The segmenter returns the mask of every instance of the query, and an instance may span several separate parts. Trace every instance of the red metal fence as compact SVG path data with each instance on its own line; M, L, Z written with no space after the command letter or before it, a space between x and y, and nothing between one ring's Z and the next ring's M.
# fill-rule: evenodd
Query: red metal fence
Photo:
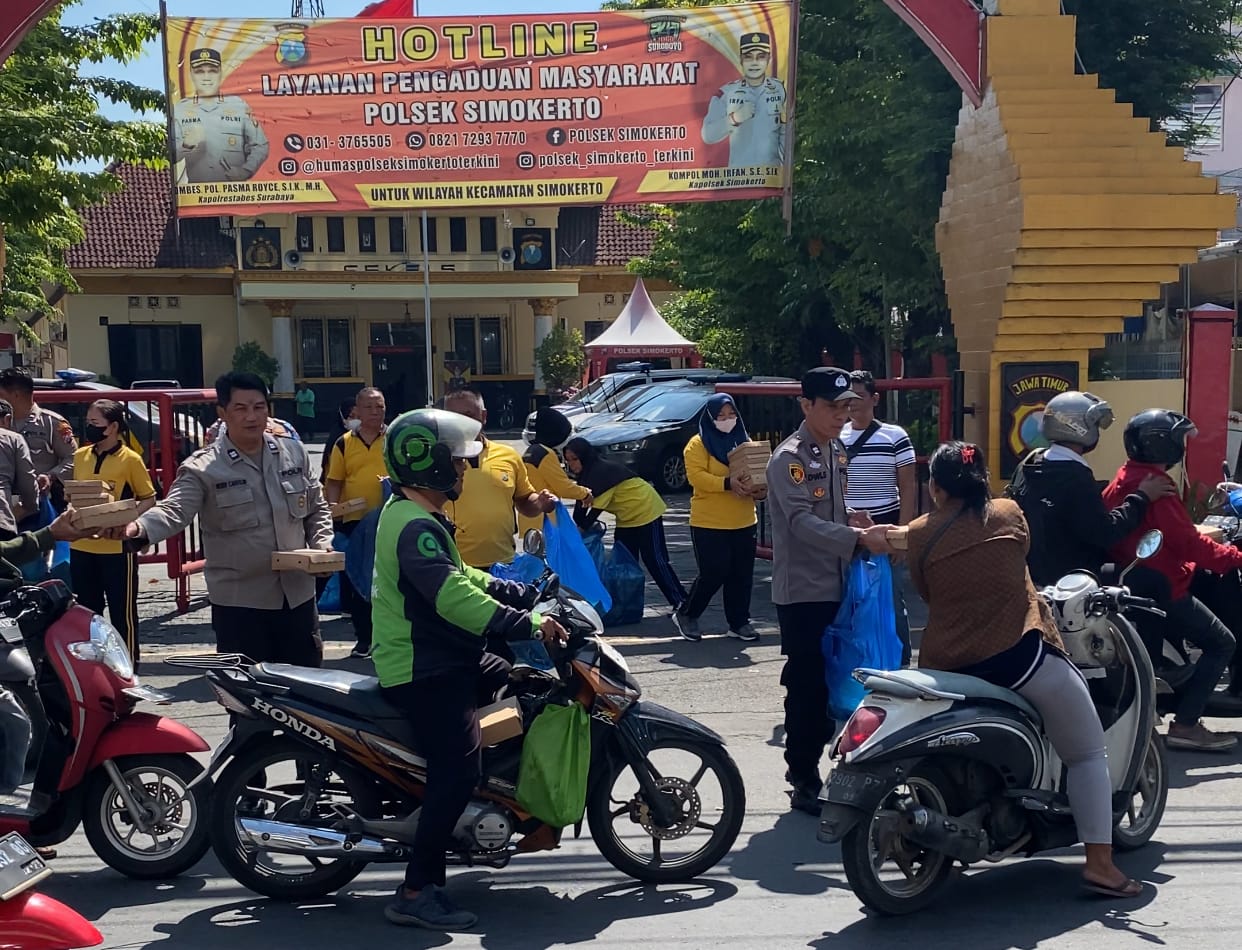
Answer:
M127 390L93 388L89 389L38 389L34 398L39 405L64 415L77 433L81 434L89 405L99 399L111 399L127 404L132 432L143 449L144 460L160 497L172 483L181 462L203 445L204 431L217 419L215 390ZM140 555L139 563L165 563L169 579L176 581L176 602L179 613L189 609L189 577L203 569L204 564L198 523L196 518L186 530Z
M876 416L907 429L918 455L919 497L918 512L925 511L929 503L926 492L928 454L940 443L952 439L956 423L954 380L948 376L920 379L876 380L876 387L882 397ZM774 447L798 429L803 417L797 398L801 392L799 383L720 383L715 389L733 396L752 439L769 442ZM759 557L771 558L770 529L766 503L759 503ZM894 413L885 412L889 393L894 393Z

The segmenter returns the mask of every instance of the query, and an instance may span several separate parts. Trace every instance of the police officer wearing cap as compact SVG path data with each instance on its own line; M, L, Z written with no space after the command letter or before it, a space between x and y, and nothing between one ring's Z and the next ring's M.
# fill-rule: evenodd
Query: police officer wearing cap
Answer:
M219 93L222 76L222 60L219 52L211 48L198 48L190 53L190 74L196 95L181 100L174 106L173 127L176 161L184 161L184 179L189 182L242 181L252 177L269 154L269 144L262 128L244 100L236 96L224 96Z
M780 681L785 690L786 777L793 787L790 804L796 809L819 815L820 759L835 730L828 713L828 697L821 643L822 634L835 617L842 600L846 566L858 550L887 551L886 525L873 526L865 512L848 513L845 503L847 456L839 437L849 415L853 393L848 372L834 367L817 367L803 376L800 403L805 420L796 432L777 447L767 467L768 503L772 533L772 599L776 607L785 664Z
M35 470L40 492L51 492L53 503L58 510L64 509L62 480L72 478L77 441L70 424L60 414L43 408L34 401L34 381L26 370L19 368L8 368L0 372L0 398L12 406L12 428L25 439Z
M157 543L178 534L199 516L206 562L205 573L218 652L244 654L255 660L318 667L322 660L313 575L295 571L272 571L272 552L310 548L331 551L333 535L330 512L318 480L312 477L305 447L297 440L277 438L266 432L269 393L266 384L253 374L233 372L221 376L215 384L219 414L228 428L214 443L190 456L182 465L167 497L126 527L109 532L138 544Z
M725 85L712 100L702 126L702 136L705 144L713 144L729 139L729 167L743 167L784 164L786 91L782 82L767 75L771 60L771 42L768 33L750 32L741 35L739 47L743 77Z

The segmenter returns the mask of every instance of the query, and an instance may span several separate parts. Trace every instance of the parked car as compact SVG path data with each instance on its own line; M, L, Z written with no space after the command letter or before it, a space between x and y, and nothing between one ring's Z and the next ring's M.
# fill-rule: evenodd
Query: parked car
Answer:
M678 380L695 379L718 381L721 377L730 376L733 381L747 381L748 377L710 368L684 368L664 370L632 370L607 374L595 380L572 399L559 404L554 407L573 421L576 417L588 412L615 411L615 401L624 391L634 387ZM527 417L522 436L525 442L530 443L535 439L533 431L535 414L531 413Z
M579 414L571 418L574 434L578 435L591 428L617 421L627 413L662 393L676 389L689 388L697 384L691 379L676 379L656 382L646 385L637 386L624 390L608 402L608 408Z

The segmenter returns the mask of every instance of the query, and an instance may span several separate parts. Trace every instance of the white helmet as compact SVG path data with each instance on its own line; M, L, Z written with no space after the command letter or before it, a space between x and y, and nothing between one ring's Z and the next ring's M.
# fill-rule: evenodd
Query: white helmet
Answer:
M1101 430L1109 428L1114 420L1113 412L1107 403L1087 392L1067 391L1056 396L1048 402L1043 412L1041 422L1041 434L1049 443L1066 443L1091 449L1098 443Z

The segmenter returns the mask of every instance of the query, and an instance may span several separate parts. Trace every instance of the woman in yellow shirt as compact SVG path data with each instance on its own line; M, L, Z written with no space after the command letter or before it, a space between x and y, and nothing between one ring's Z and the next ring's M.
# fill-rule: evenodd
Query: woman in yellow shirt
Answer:
M534 428L535 439L524 455L523 459L532 487L536 492L548 490L559 498L582 502L587 508L591 508L592 496L590 490L571 481L562 466L557 450L564 446L572 434L572 425L566 417L554 408L546 407L537 410ZM542 528L542 516L538 519L519 514L519 534L524 534L529 528Z
M731 396L719 393L709 399L700 419L699 434L691 438L684 451L686 473L693 490L690 508L691 537L699 574L692 586L687 604L672 617L682 637L696 642L702 637L698 621L717 591L723 586L723 602L729 634L746 641L756 641L760 636L750 622L750 607L756 544L756 500L766 495L766 489L752 489L748 475L735 482L730 476L728 453L750 439Z
M112 624L124 638L134 662L139 660L137 604L138 577L136 553L123 551L122 542L98 538L89 538L71 542L70 575L75 596L80 603L98 613L102 613L106 604ZM135 499L139 502L135 515L151 507L155 501L155 489L141 456L127 445L131 437L124 404L103 398L91 404L86 416L83 445L74 455L74 480L98 480L110 483L114 500Z
M575 520L583 529L599 518L599 511L608 511L616 516L615 541L626 548L636 561L640 559L670 604L676 610L686 601L687 595L670 562L662 519L666 505L652 485L624 466L601 458L594 446L581 437L569 440L564 451L566 464L580 486L592 492L590 503L579 502L575 508Z

